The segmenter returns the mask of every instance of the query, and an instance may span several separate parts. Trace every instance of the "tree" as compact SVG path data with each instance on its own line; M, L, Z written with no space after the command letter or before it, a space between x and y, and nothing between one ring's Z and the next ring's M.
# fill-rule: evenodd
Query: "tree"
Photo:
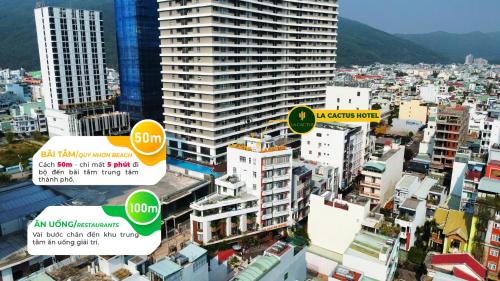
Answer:
M43 137L41 133L37 131L36 131L32 133L32 136L34 140L38 141L42 141L43 139Z
M372 110L380 110L382 108L380 104L376 103L377 104L372 105Z
M454 86L450 86L448 89L449 94L450 93L455 91L455 87Z
M13 143L15 136L15 134L11 132L7 132L6 135L6 139L9 144Z
M414 134L411 130L408 134L408 137L411 138L415 135Z

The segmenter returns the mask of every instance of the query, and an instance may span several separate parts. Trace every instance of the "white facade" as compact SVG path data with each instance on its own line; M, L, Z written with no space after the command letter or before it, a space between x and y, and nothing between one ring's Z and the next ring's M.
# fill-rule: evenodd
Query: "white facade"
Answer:
M215 193L195 202L190 206L193 210L191 217L192 240L196 242L205 244L240 235L246 232L264 231L287 227L293 223L292 216L292 149L282 146L275 145L275 140L265 135L263 139L246 137L243 144L235 144L228 147L227 175L216 179L215 184L217 189Z
M300 103L321 109L325 103L325 86L335 75L338 10L337 0L323 1L277 2L273 0L265 0L254 2L211 0L183 1L159 0L159 12L165 125L171 141L167 153L209 163L222 163L225 159L227 146L236 140L252 132L266 132L270 134L287 134L286 123L269 124L268 121L285 119L289 110Z
M98 11L79 10L53 7L44 7L35 9L35 19L38 41L40 62L43 84L42 89L47 109L59 110L87 103L103 102L109 98L106 91L106 72L103 33L102 13Z
M433 85L429 85L425 86L421 86L420 89L420 96L423 102L431 103L435 103L435 105L438 101L439 88L437 86Z
M391 149L385 152L379 159L371 160L364 165L361 173L363 177L363 179L360 184L362 189L360 195L370 198L373 204L379 204L382 206L386 203L394 196L395 186L402 176L404 157L404 148L398 148L396 149Z
M332 110L367 110L371 109L370 104L370 88L353 87L335 86L328 86L326 89L325 109ZM370 142L369 137L370 127L370 123L351 123L357 126L360 126L363 132L362 140L364 155L361 164L367 159L370 152Z
M335 198L333 193L327 192L321 195L311 195L310 200L310 212L308 220L308 235L311 240L311 244L336 253L343 254L349 246L357 233L361 230L363 222L369 215L370 211L370 205L369 200L363 200L359 197L352 201Z
M361 128L353 125L337 123L319 123L309 134L302 135L301 148L301 159L326 166L330 166L337 170L337 175L334 176L338 179L335 188L345 189L348 188L352 181L358 174L361 168L363 162L364 152L363 141L365 136Z
M395 221L395 224L401 227L400 237L399 235L401 249L408 251L413 247L416 240L416 236L415 235L417 227L420 227L424 225L426 220L426 200L419 199L414 197L410 197L405 200L398 208L398 216Z

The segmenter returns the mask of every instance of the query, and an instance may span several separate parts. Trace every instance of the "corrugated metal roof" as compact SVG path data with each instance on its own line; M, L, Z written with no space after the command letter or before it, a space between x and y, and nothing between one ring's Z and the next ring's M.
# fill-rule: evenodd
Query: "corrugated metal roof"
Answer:
M236 276L235 280L242 281L256 281L260 279L273 268L279 263L279 258L272 256L259 256L244 270Z
M500 180L492 179L486 177L482 177L479 183L478 190L483 192L490 193L500 194Z
M18 188L0 193L0 223L3 223L23 217L42 210L49 206L59 205L64 203L67 199L66 197L56 194L52 191L39 186L29 185L29 186Z

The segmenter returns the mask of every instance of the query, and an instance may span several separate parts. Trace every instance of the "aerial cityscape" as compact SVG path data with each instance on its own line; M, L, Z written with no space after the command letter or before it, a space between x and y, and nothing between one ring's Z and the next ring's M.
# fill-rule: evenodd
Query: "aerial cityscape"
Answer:
M472 15L476 5L500 9L500 3L471 3L471 28L477 32L456 34L439 31L439 18L416 29L394 27L391 34L356 21L356 17L386 29L390 17L363 12L362 1L334 0L91 0L16 1L0 0L0 18L18 17L24 24L0 27L0 101L0 281L191 281L420 280L425 281L500 280L500 23ZM126 206L132 193L149 189L160 201L161 245L149 255L87 254L30 254L28 228L48 206ZM156 185L110 185L95 178L93 185L35 185L35 154L51 141L59 138L132 137L135 126L148 119L161 123L165 136L166 156L165 175ZM299 132L291 126L291 111L302 106L316 111L347 112L376 111L379 122L344 122L314 121L310 131ZM28 49L14 43L14 38L26 38ZM452 24L448 14L442 16L444 30ZM73 167L65 161L57 167ZM82 146L81 140L68 145Z

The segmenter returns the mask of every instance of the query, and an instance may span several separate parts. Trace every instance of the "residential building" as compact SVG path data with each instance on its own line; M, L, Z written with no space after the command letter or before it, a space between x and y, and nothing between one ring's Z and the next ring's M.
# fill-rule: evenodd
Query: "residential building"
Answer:
M465 64L468 65L472 65L474 61L474 56L472 54L468 54L465 58Z
M310 213L308 219L308 233L311 240L311 246L308 251L314 253L314 248L320 248L340 254L344 253L358 232L362 229L365 219L370 216L370 203L369 199L358 196L351 196L341 199L332 192L328 191L320 195L311 195L310 200ZM335 233L335 238L332 242L332 233ZM325 223L325 218L328 218L328 223ZM337 230L342 229L342 231Z
M115 3L115 19L120 83L119 110L129 113L133 124L144 119L152 119L163 123L161 67L160 48L159 14L158 10L159 6L157 0L146 0L142 1L128 0L117 0Z
M400 102L399 111L399 116L398 114L399 119L404 120L410 120L419 121L423 124L427 124L428 109L426 105L422 105L421 100L414 99L410 100L404 100Z
M292 193L292 149L277 144L279 139L267 136L261 138L245 137L241 143L237 143L228 147L227 174L215 180L216 192L191 204L193 211L191 215L191 228L192 238L194 242L206 244L248 233L266 231L283 228L293 224Z
M395 186L402 176L404 157L404 148L390 148L383 152L382 156L377 159L371 160L363 165L361 172L362 179L360 183L360 195L371 199L373 205L379 204L382 206L386 203L394 196Z
M438 101L439 87L435 85L425 85L427 86L423 86L419 87L419 94L422 101L422 102L436 104L438 103Z
M478 188L480 180L485 170L485 163L481 158L475 157L469 149L460 148L456 154L451 177L450 190L451 197L448 206L451 208L464 211L468 213L473 213L475 204L478 194Z
M314 188L314 183L312 179L313 175L313 170L305 165L300 165L298 166L294 166L292 170L292 189L291 193L292 207L291 205L293 211L292 218L295 222L299 222L308 216L309 212L309 199L311 194L319 194L321 188Z
M10 114L12 117L11 125L12 127L12 132L19 134L25 133L42 132L42 133L47 132L47 121L44 112L45 108L43 102L31 102L27 103L24 103L11 108L10 110Z
M102 12L96 11L82 10L52 7L41 7L35 9L35 19L39 50L40 64L43 82L42 87L45 103L49 135L53 136L66 135L72 136L79 135L89 136L110 134L125 134L131 129L128 113L115 112L111 97L106 88L106 61L104 48ZM94 125L82 119L93 120Z
M438 281L443 280L457 281L464 280L468 280L477 281L486 280L487 274L487 270L476 260L469 254L460 253L448 254L440 254L433 252L429 252L426 257L424 262L427 269L427 274L424 280L434 280Z
M435 143L434 143L431 166L435 170L442 171L452 168L456 153L459 147L464 143L466 135L467 135L469 115L467 107L458 106L453 108L447 107L442 107L438 108L436 123Z
M268 123L272 120L284 120L290 109L299 104L306 104L314 108L323 108L325 104L325 86L335 75L338 9L337 0L325 1L277 2L273 0L254 2L201 0L196 3L187 1L159 0L159 11L165 127L169 134L169 155L188 158L212 164L226 161L226 147L238 139L252 132L264 132L271 135L287 134L286 123Z
M434 219L437 225L437 229L432 234L429 242L431 246L440 249L443 254L452 253L468 253L471 251L472 239L471 233L475 228L475 224L478 218L475 218L471 215L461 211L438 208L435 213Z
M495 219L489 220L484 243L484 253L483 258L484 264L488 271L489 276L494 280L498 280L500 271L500 214L496 214Z
M363 160L364 155L363 146L363 133L361 127L348 124L336 123L318 123L314 129L309 133L302 136L301 147L301 159L322 165L334 167L338 174L334 176L337 180L335 188L342 190L346 190L359 173Z
M397 269L399 254L399 240L365 231L360 231L356 236L343 256L343 265L349 268L362 272L367 277L376 280L392 280Z
M395 190L393 204L393 211L395 214L399 214L399 208L403 203L407 199L413 196L413 195L420 186L420 181L418 177L414 175L405 175L395 184Z
M300 245L278 241L271 247L264 251L263 255L258 256L252 260L252 262L232 279L234 281L242 281L257 280L264 281L287 280L306 280L306 269L305 254L308 248L303 245Z
M423 226L426 220L426 201L415 197L410 197L405 200L399 207L398 211L398 215L395 220L395 224L400 226L401 229L399 237L401 250L409 251L413 247L416 240L416 232L417 228Z
M326 96L325 109L334 110L367 110L371 109L370 102L371 97L370 93L371 89L369 88L367 83L349 83L343 82L338 85L331 85L327 87ZM369 123L352 123L352 124L362 128L362 144L364 153L361 165L367 160L371 151L370 140L369 133L370 135L370 130Z
M102 12L96 11L82 10L52 7L35 8L35 17L40 57L40 64L43 82L43 90L47 109L62 110L87 103L105 102L109 97L106 91L106 61L104 48Z
M193 244L189 244L189 245L180 250L178 253L160 260L148 267L148 276L150 281L169 281L177 280L186 281L191 280L208 281L209 273L208 273L207 250Z

